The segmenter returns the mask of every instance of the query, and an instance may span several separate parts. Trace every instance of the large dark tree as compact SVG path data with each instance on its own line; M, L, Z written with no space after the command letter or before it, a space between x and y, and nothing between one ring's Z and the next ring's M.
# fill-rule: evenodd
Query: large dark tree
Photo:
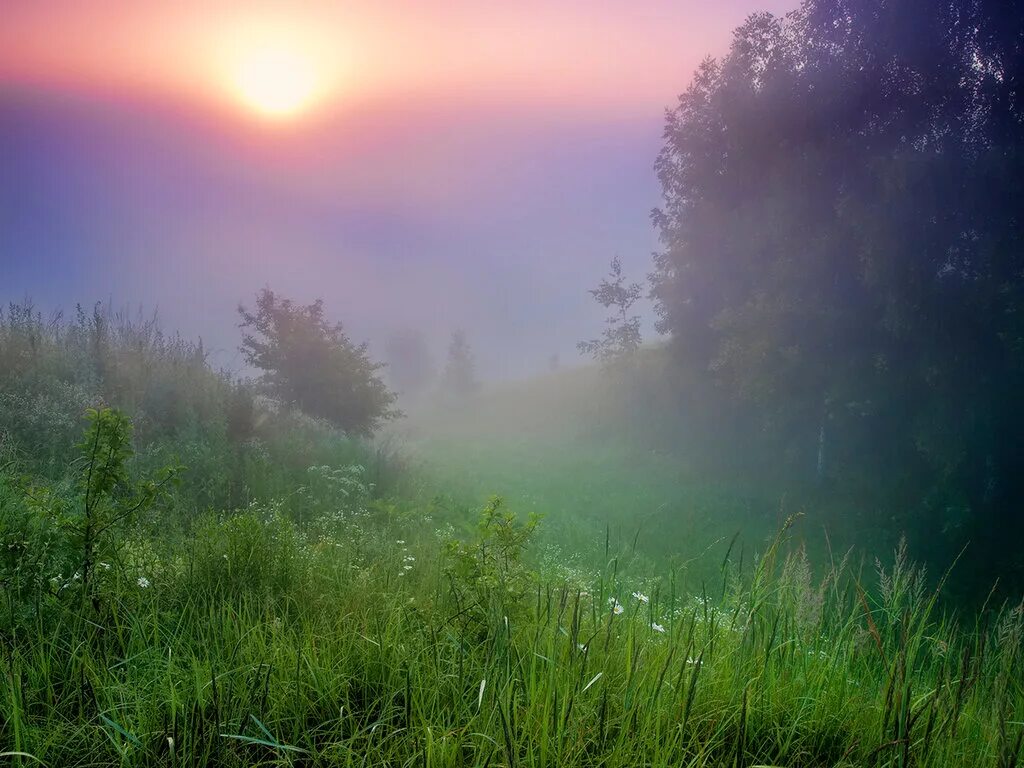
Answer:
M305 306L279 297L268 288L257 295L255 311L239 307L244 333L241 350L247 363L262 372L261 383L266 392L286 405L297 408L309 415L323 419L346 431L369 436L385 420L397 415L393 407L395 398L378 375L383 365L370 359L367 344L354 344L345 333L341 324L327 322L321 300Z
M653 215L665 247L657 254L653 288L662 330L671 333L676 358L716 393L723 422L741 434L768 435L767 459L808 480L875 486L889 495L884 524L929 528L937 557L946 557L968 539L986 539L1004 555L999 567L1024 570L1020 554L997 544L1022 533L1024 407L1018 394L1024 385L1024 223L1016 187L1024 169L1021 78L1024 61L1024 8L995 0L809 0L784 20L764 13L752 16L738 29L727 57L705 62L667 120L664 147L656 163L665 202Z

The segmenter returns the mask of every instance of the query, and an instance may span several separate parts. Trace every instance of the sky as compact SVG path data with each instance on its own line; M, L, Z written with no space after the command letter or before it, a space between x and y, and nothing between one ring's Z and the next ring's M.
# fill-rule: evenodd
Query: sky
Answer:
M30 298L44 313L100 301L159 315L164 329L203 340L217 365L239 370L237 308L265 286L301 302L322 298L329 314L381 356L388 336L411 329L425 333L440 364L447 338L456 327L466 330L484 379L522 377L545 369L552 354L571 364L577 341L600 334L604 313L587 294L618 254L630 279L645 280L657 242L648 215L660 197L653 167L665 116L703 57L726 52L732 29L754 11L787 12L793 0L572 1L290 2L111 0L0 0L0 303Z

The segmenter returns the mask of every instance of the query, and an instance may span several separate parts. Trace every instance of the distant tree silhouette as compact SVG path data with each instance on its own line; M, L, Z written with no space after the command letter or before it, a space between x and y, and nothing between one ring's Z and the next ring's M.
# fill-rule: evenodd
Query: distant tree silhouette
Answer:
M341 324L331 324L325 319L322 301L304 306L279 297L268 288L257 294L255 311L250 311L240 305L241 326L246 332L240 349L247 363L262 372L260 383L264 391L286 405L297 408L309 415L321 418L349 432L362 435L372 434L384 421L398 415L393 406L395 396L385 385L378 374L383 364L371 361L366 343L355 345L344 332Z
M424 334L415 330L404 330L389 337L385 345L385 358L387 362L386 376L392 388L401 396L414 397L423 393L432 383L436 375L434 364Z
M474 355L464 332L458 329L452 335L448 350L447 360L442 380L442 387L445 394L456 401L467 399L476 394L479 389Z

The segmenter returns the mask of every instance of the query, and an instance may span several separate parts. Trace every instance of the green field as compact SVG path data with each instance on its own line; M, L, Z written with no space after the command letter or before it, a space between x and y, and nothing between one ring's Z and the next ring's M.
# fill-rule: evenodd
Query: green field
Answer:
M48 336L26 357L7 341L8 376L1 378L0 535L3 594L0 750L8 764L64 766L889 766L1018 765L1022 746L1024 609L995 603L958 618L939 603L943 579L914 567L904 550L849 554L805 533L812 515L718 484L676 455L642 449L642 434L618 417L593 374L584 371L483 394L473 407L416 414L373 445L247 397L180 344L137 344L127 331L104 355L103 380L73 337Z

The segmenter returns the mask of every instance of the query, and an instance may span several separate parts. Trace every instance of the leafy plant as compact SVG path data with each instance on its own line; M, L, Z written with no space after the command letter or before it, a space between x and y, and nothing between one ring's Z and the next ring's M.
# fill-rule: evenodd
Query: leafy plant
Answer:
M639 315L630 314L635 304L643 296L643 286L636 282L627 284L622 272L621 259L617 256L612 259L609 276L601 281L597 287L588 291L601 306L612 311L606 322L606 326L601 338L578 342L577 347L580 352L606 363L627 358L640 348L642 341Z
M151 476L134 481L128 468L133 455L131 422L123 413L113 408L88 409L86 416L88 425L78 446L79 456L75 463L75 478L70 494L45 486L33 489L28 496L29 504L41 513L50 516L64 533L67 546L72 553L76 568L72 580L81 582L84 597L97 603L93 580L97 564L105 559L113 559L126 528L141 514L149 510L177 479L182 467L169 465Z
M467 600L466 610L481 617L491 615L506 616L522 609L522 599L533 582L532 576L523 561L523 556L540 520L539 515L531 514L526 523L520 523L513 512L504 511L501 497L493 496L480 513L475 537L467 543L452 538L447 545L449 563L446 570L458 600L464 604Z

